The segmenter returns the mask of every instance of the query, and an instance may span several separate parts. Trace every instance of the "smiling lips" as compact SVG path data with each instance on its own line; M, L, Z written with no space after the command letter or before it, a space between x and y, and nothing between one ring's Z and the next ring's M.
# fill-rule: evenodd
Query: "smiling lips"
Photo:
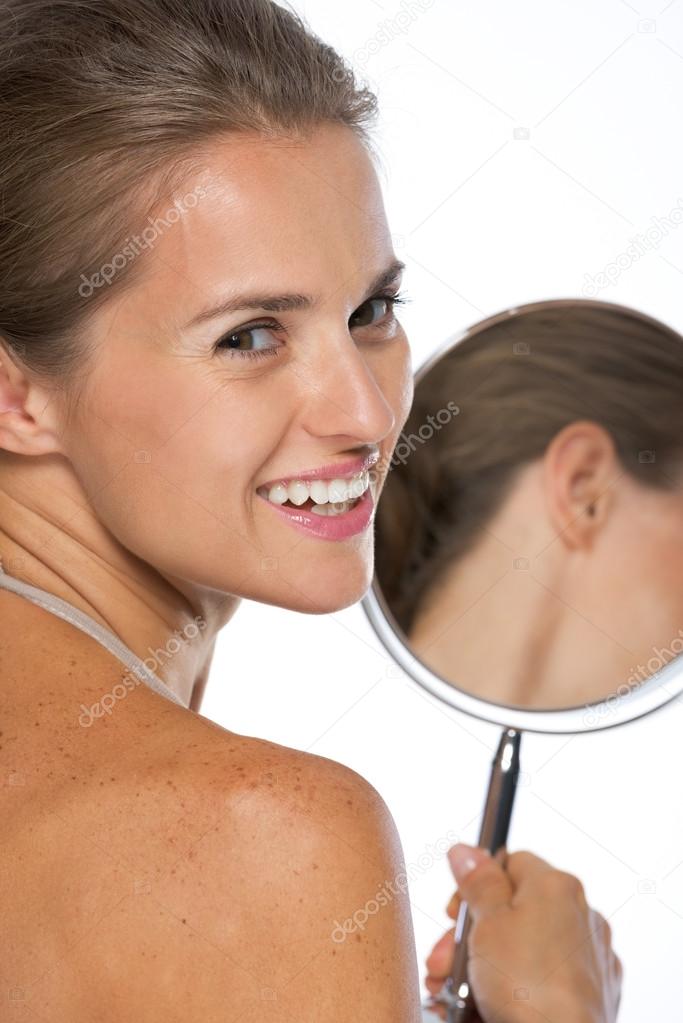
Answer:
M309 497L303 505L296 506L288 500L282 504L271 501L267 495L259 494L274 514L278 515L292 527L320 539L335 541L343 541L364 532L372 521L375 505L371 486L357 477L358 487L365 485L362 496L347 501L317 504ZM341 482L345 487L354 481L336 479L332 481L312 481L335 485ZM308 493L308 485L302 481L294 481L284 489L289 495L289 487L300 482ZM298 500L305 494L303 490L294 490ZM336 495L333 489L332 496Z
M322 467L316 470L305 471L294 477L276 479L257 488L257 494L263 499L294 528L327 540L345 540L366 530L372 519L375 506L373 492L376 488L376 481L371 479L371 471L379 460L379 451L369 457Z

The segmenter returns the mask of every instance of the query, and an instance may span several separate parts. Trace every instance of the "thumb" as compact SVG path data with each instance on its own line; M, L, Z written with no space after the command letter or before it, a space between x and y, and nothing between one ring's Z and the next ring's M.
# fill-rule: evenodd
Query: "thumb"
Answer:
M474 919L478 919L495 913L510 906L513 890L509 877L496 859L485 849L457 843L448 852L448 858L462 898L466 902Z

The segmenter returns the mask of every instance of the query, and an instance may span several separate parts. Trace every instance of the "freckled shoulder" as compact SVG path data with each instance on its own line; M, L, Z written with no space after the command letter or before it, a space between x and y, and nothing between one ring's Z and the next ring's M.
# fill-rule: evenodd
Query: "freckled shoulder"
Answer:
M217 1020L221 1010L262 1012L265 1000L271 1018L312 1023L353 1023L364 1017L385 1023L416 1023L420 1020L418 975L401 844L390 812L376 789L352 769L325 758L228 732L197 716L194 726L157 766L156 789L163 804L170 800L182 811L165 835L164 867L150 881L150 895L170 915L163 930L167 981L171 977L175 1003L196 1006L196 991L201 988L201 1010ZM153 915L138 920L134 933L151 946L160 941L160 920Z
M121 666L93 640L75 636L67 624L28 607L20 619L41 618L40 650L13 644L11 694L22 693L21 708L10 706L13 717L10 767L21 772L23 788L8 789L2 827L12 871L0 871L4 925L12 951L2 969L30 984L34 1010L58 1023L77 1018L116 1023L123 1018L144 1018L146 1023L185 1023L189 1019L284 1023L353 1023L366 1018L376 1023L420 1023L419 982L401 845L391 814L377 790L353 770L326 758L230 732L142 687L117 703L112 715L84 729L74 717L80 699L92 702L119 677ZM26 913L28 892L34 909Z

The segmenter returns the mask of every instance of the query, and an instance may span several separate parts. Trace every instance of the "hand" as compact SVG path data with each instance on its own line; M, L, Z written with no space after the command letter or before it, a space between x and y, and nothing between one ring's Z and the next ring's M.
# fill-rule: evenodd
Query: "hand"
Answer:
M528 851L509 854L505 869L484 850L458 844L449 849L449 859L458 887L447 908L447 914L456 920L462 898L467 901L471 918L468 944L469 980L477 1009L485 1023L536 1023L547 1018L556 1023L615 1023L620 999L623 966L611 947L611 928L605 919L587 904L582 884L576 877L553 867ZM438 994L453 965L454 927L438 941L426 962L428 973L425 985L432 995ZM434 1009L445 1020L444 1009Z

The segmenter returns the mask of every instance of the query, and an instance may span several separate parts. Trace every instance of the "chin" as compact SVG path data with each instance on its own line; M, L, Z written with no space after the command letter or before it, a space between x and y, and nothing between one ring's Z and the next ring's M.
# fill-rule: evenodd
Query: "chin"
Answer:
M374 567L373 559L346 558L342 556L327 563L320 561L309 564L296 581L293 565L291 571L281 569L277 578L273 579L273 591L266 596L262 593L253 599L301 613L319 615L335 613L353 605L363 598L372 583ZM292 578L292 585L287 585Z

